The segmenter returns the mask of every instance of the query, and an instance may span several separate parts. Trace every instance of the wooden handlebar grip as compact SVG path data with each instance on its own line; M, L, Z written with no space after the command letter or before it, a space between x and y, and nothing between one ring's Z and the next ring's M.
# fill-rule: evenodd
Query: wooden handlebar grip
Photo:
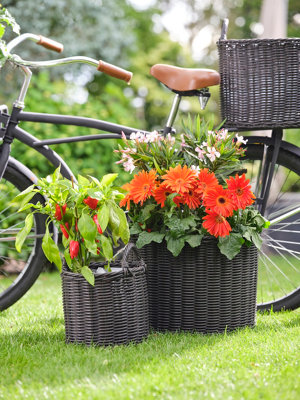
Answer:
M50 50L57 51L55 52L61 53L63 50L63 44L62 44L58 42L40 35L40 40L36 43Z
M102 72L111 76L125 81L129 83L131 79L133 74L132 73L128 71L111 64L105 62L99 59L99 63L97 69Z

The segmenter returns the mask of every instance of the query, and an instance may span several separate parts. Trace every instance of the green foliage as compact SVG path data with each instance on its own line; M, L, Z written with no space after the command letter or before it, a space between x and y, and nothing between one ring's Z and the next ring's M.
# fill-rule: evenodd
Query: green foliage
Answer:
M15 20L8 11L7 9L3 8L2 7L0 3L0 68L3 66L7 58L8 54L5 41L2 40L2 38L5 33L6 27L11 27L14 33L19 34L20 28L18 24L17 24Z
M109 264L113 258L113 244L118 247L120 238L125 245L129 240L129 229L125 214L117 204L124 195L118 189L112 185L117 176L116 174L105 175L100 182L95 177L90 177L90 180L82 176L78 176L78 184L61 177L59 168L51 176L41 179L34 185L20 193L14 200L22 203L21 211L29 207L34 210L26 217L25 226L17 235L16 248L20 252L24 241L31 229L33 221L33 214L37 212L48 216L46 223L46 233L43 238L42 245L43 250L48 260L56 264L61 272L62 263L58 246L53 240L49 231L50 222L54 223L62 232L63 236L64 256L69 267L73 272L82 273L89 283L94 284L92 273L87 270L92 258L97 257L106 261L109 269ZM39 203L35 205L29 202L35 193L39 193L48 200L44 205ZM103 222L103 226L98 224Z

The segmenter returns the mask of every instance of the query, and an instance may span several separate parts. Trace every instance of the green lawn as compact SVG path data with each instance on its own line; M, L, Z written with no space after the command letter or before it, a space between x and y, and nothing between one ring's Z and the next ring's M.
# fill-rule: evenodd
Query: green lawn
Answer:
M140 400L155 399L239 399L273 399L287 400L300 398L299 366L300 340L300 311L257 316L257 326L253 329L246 329L225 335L177 334L161 334L153 333L143 344L105 348L99 348L65 344L60 282L58 274L47 274L42 276L26 296L15 305L0 315L0 399L68 399L136 399Z

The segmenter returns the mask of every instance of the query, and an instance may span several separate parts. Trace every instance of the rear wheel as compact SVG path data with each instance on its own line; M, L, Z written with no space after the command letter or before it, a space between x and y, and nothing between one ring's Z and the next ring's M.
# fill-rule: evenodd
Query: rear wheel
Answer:
M294 309L300 306L300 212L291 217L271 226L263 232L263 245L259 253L258 286L257 297L258 309L279 311L283 309ZM300 158L294 153L281 148L279 152L266 209L264 215L269 221L281 215L300 206ZM268 172L271 164L273 148L264 144L261 138L257 137L254 144L249 144L247 148L245 165L247 172L247 176L250 180L256 196L259 197L261 186L262 170Z
M15 238L17 233L23 226L28 210L17 214L18 204L10 203L16 195L32 184L32 182L14 163L9 161L8 165L3 178L0 182L0 310L4 310L13 304L23 296L33 284L42 270L46 260L41 247L42 237L45 231L45 216L36 214L34 218L34 224L32 230L25 241L21 253L18 253L15 248ZM44 201L40 195L34 197L33 202Z

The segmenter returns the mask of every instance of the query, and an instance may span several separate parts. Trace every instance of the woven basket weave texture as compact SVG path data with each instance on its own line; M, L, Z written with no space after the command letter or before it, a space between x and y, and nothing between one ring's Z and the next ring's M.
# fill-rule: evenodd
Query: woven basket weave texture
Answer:
M130 262L130 270L127 274L123 271L111 272L95 276L95 287L91 286L81 275L71 272L64 268L62 274L63 306L64 310L66 337L66 342L103 345L126 344L130 342L141 342L149 333L148 297L145 266L138 262ZM115 262L111 267L121 267L120 263ZM96 266L103 266L103 263Z
M300 38L290 39L260 39L238 40L219 40L217 44L219 55L219 70L221 78L220 89L221 93L221 115L227 128L245 129L290 128L300 127Z
M156 330L163 331L195 331L207 333L230 331L240 327L255 326L257 278L257 250L254 246L248 247L242 246L241 252L231 261L221 254L217 246L217 241L213 238L204 238L199 248L192 248L187 244L178 257L173 257L171 253L167 250L165 242L160 244L152 243L143 247L140 252L147 265L147 277L149 294L150 314L150 326Z

